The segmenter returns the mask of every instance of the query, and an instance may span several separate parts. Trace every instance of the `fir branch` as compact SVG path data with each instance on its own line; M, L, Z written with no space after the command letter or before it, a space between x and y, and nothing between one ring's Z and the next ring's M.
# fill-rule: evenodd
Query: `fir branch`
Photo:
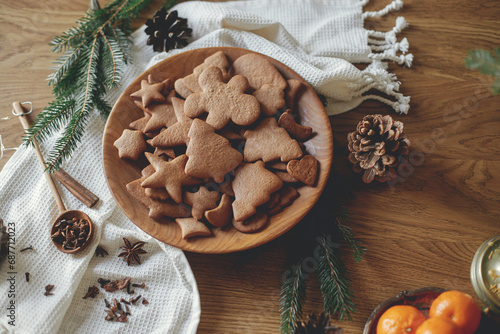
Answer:
M316 250L317 258L318 262L317 275L323 297L325 313L338 314L340 320L346 318L351 320L351 313L356 312L356 307L353 301L354 295L351 286L351 281L344 263L335 253L333 247L333 243L329 237L322 233L318 240L318 246Z
M355 254L353 254L355 262L360 262L362 259L366 251L366 249L359 240L355 239L351 228L344 224L349 221L348 219L348 213L346 209L342 207L339 207L336 214L335 221L340 232L343 238L353 250Z
M75 112L69 123L65 129L63 136L57 140L52 152L49 155L49 162L48 167L50 172L59 169L63 160L69 157L80 141L84 131L84 126L93 107L94 103L94 96L100 92L97 91L98 85L96 84L98 66L96 59L100 58L101 51L101 44L97 34L94 38L92 46L88 53L86 51L84 56L86 61L80 68L84 68L85 63L88 63L86 73L83 80L81 81L84 85L83 97L77 97L76 108Z
M45 140L52 134L58 131L66 121L70 118L74 111L75 100L57 100L50 103L37 117L33 126L28 129L23 137L24 141L31 145L35 137L41 141Z
M294 266L283 274L281 289L280 307L281 319L280 332L283 334L291 334L295 332L297 325L297 321L302 317L302 311L306 293L306 279L302 270L302 258L300 258Z
M500 46L494 50L494 54L486 50L482 49L468 50L468 56L465 60L465 66L473 70L478 70L480 73L493 76L495 80L494 81L491 87L491 89L494 95L498 95L500 92Z
M47 162L47 170L53 172L59 168L64 160L69 158L78 145L85 131L85 125L92 110L96 108L104 115L108 115L111 109L108 103L103 98L106 91L115 86L121 81L129 56L131 40L129 38L131 33L130 29L131 19L138 16L140 12L152 0L113 0L100 10L97 0L92 0L90 9L82 18L77 21L77 26L69 29L59 36L55 37L51 43L53 52L62 53L55 63L54 71L48 78L48 83L52 86L55 101L49 104L36 120L30 129L26 131L23 141L26 146L32 145L35 139L42 142L63 128L62 133L49 153L49 158ZM169 1L167 5L172 5L177 1Z

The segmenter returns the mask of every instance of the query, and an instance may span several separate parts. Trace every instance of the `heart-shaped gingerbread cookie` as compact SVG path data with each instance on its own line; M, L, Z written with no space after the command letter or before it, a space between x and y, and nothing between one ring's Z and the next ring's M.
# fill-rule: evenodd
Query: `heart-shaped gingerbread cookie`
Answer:
M296 179L310 186L314 186L317 177L318 167L318 161L314 157L310 155L306 155L300 160L291 160L287 165L287 169L288 173Z

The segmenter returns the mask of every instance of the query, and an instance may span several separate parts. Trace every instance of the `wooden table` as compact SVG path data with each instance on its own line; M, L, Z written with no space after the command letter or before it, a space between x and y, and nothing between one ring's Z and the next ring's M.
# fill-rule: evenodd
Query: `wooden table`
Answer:
M475 251L482 242L500 233L500 116L498 110L500 99L489 94L487 78L463 67L467 49L476 48L494 49L500 45L500 3L495 0L465 1L406 0L402 14L412 25L403 34L410 41L410 51L416 56L411 69L389 65L402 83L402 92L412 97L409 116L399 116L380 103L368 102L345 114L331 118L335 143L334 180L345 194L345 205L350 213L350 224L355 234L367 248L366 256L360 263L354 264L348 251L343 252L351 273L359 311L350 322L341 323L348 333L360 333L369 314L381 301L401 291L430 286L461 290L474 295L469 276L470 264ZM186 254L196 277L201 297L202 312L199 333L277 333L279 325L279 288L287 254L297 246L297 228L273 242L248 252L225 255ZM11 116L11 103L16 100L31 100L38 111L51 100L51 92L45 81L55 57L47 45L53 36L69 28L88 7L88 0L0 1L0 61L0 118ZM382 184L364 185L351 171L347 160L346 136L364 115L375 113L390 114L405 123L405 132L410 136L416 159L402 182L393 187ZM0 133L7 148L19 146L22 129L16 118L0 121ZM318 284L311 278L308 286L305 313L322 311L322 304ZM368 19L365 24L367 28L381 30L392 28L396 14L378 19ZM162 1L156 0L137 21L138 26L159 7ZM373 0L365 8L377 11L387 4L387 0ZM10 150L0 162L1 169L11 154Z

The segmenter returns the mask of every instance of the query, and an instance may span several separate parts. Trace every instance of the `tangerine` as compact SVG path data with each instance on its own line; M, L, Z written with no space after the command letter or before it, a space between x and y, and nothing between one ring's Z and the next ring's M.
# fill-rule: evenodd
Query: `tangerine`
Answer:
M464 334L462 330L455 323L448 319L439 317L430 318L423 322L417 329L415 334Z
M451 290L441 293L433 302L429 310L429 317L437 317L449 319L462 329L463 334L473 334L479 326L481 318L481 310L473 298L469 295L460 291Z
M391 307L384 312L378 320L376 334L404 334L415 333L417 327L426 320L426 316L415 307L408 305L397 305Z

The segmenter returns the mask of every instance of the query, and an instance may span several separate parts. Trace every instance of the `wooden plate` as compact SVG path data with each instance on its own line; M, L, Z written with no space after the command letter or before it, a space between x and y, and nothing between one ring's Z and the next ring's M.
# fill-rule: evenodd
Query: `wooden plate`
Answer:
M202 238L182 239L180 229L176 223L166 218L160 221L151 219L146 208L127 192L126 184L141 177L140 171L148 164L145 159L135 162L119 159L117 150L113 145L114 141L121 136L122 132L133 121L143 116L142 112L132 101L130 94L140 89L140 82L152 73L167 72L169 78L174 80L190 74L196 66L202 63L207 57L220 50L226 54L230 64L238 57L253 51L237 48L204 48L184 52L168 58L149 69L138 77L123 93L115 104L105 127L103 143L103 153L104 169L109 188L121 209L137 226L150 235L159 240L187 251L206 253L226 253L244 250L261 245L274 239L288 231L304 217L317 201L329 176L332 161L333 145L330 123L321 101L310 86L295 72L278 61L265 56L281 73L287 79L300 79L306 84L306 88L298 98L298 109L302 124L313 128L315 136L305 143L308 154L314 155L319 162L319 172L317 185L313 187L304 186L299 188L300 196L290 207L271 217L269 225L263 231L253 234L243 234L232 228L222 230L214 228L212 237Z

